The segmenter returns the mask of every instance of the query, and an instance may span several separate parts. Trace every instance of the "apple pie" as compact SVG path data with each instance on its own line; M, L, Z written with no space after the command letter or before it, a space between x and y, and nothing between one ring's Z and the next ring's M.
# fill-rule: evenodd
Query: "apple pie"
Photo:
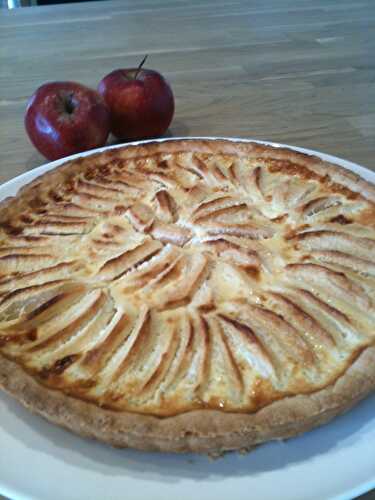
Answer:
M83 436L93 437L115 446L164 451L215 453L254 446L265 441L291 437L324 423L348 409L375 389L375 187L348 170L293 150L243 142L187 139L116 148L67 162L23 187L16 197L6 199L0 206L0 386L32 411Z

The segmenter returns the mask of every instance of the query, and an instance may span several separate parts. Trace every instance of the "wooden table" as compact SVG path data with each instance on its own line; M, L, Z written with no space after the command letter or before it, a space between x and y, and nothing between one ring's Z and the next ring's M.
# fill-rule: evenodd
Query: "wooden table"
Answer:
M27 99L39 85L48 80L76 80L94 87L105 74L116 67L136 66L145 53L149 54L148 66L158 69L171 81L176 97L176 114L171 129L171 135L229 135L273 140L317 149L353 160L371 168L375 168L375 89L374 81L375 21L375 0L268 0L223 0L157 0L117 0L0 11L0 183L45 162L28 141L23 128L23 117Z
M267 2L260 0L188 0L116 0L112 1L17 9L12 11L0 10L0 183L43 163L43 159L30 145L23 128L23 117L27 99L39 85L48 80L76 80L94 87L103 76L114 68L137 65L145 53L149 54L148 66L159 70L171 81L176 99L176 113L170 132L173 136L188 135L214 135L250 137L288 143L320 150L350 159L375 170L375 71L374 62L375 40L375 0L271 0Z

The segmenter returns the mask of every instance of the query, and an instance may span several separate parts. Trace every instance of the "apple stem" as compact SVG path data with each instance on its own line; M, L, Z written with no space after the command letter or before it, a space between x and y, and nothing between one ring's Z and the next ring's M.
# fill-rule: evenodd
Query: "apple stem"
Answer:
M148 54L146 54L142 60L138 67L135 75L135 78L136 80L139 73L142 68L148 57Z
M69 93L66 98L65 101L65 107L66 111L68 114L72 114L75 108L74 102L73 99L73 93Z

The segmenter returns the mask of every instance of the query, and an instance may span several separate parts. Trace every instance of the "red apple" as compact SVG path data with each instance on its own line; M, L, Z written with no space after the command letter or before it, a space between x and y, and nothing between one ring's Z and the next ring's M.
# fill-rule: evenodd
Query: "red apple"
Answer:
M99 93L78 83L72 82L50 82L39 87L28 102L25 118L25 128L34 146L49 160L54 160L68 155L102 146L106 143L110 128L110 118L108 109Z
M98 89L110 110L111 118L111 132L120 139L141 139L161 136L168 128L172 120L174 112L174 98L171 88L161 74L156 71L142 68L145 58L138 68L121 69L114 70L103 78L100 83Z

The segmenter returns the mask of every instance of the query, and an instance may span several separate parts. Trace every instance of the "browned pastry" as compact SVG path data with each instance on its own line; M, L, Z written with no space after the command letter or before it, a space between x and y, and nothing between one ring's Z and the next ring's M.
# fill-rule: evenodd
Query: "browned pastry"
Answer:
M38 178L0 206L0 385L33 411L70 430L122 447L130 446L149 450L215 452L249 447L268 440L293 436L323 423L352 406L375 389L375 187L345 169L288 149L220 140L182 140L119 148L69 162Z

